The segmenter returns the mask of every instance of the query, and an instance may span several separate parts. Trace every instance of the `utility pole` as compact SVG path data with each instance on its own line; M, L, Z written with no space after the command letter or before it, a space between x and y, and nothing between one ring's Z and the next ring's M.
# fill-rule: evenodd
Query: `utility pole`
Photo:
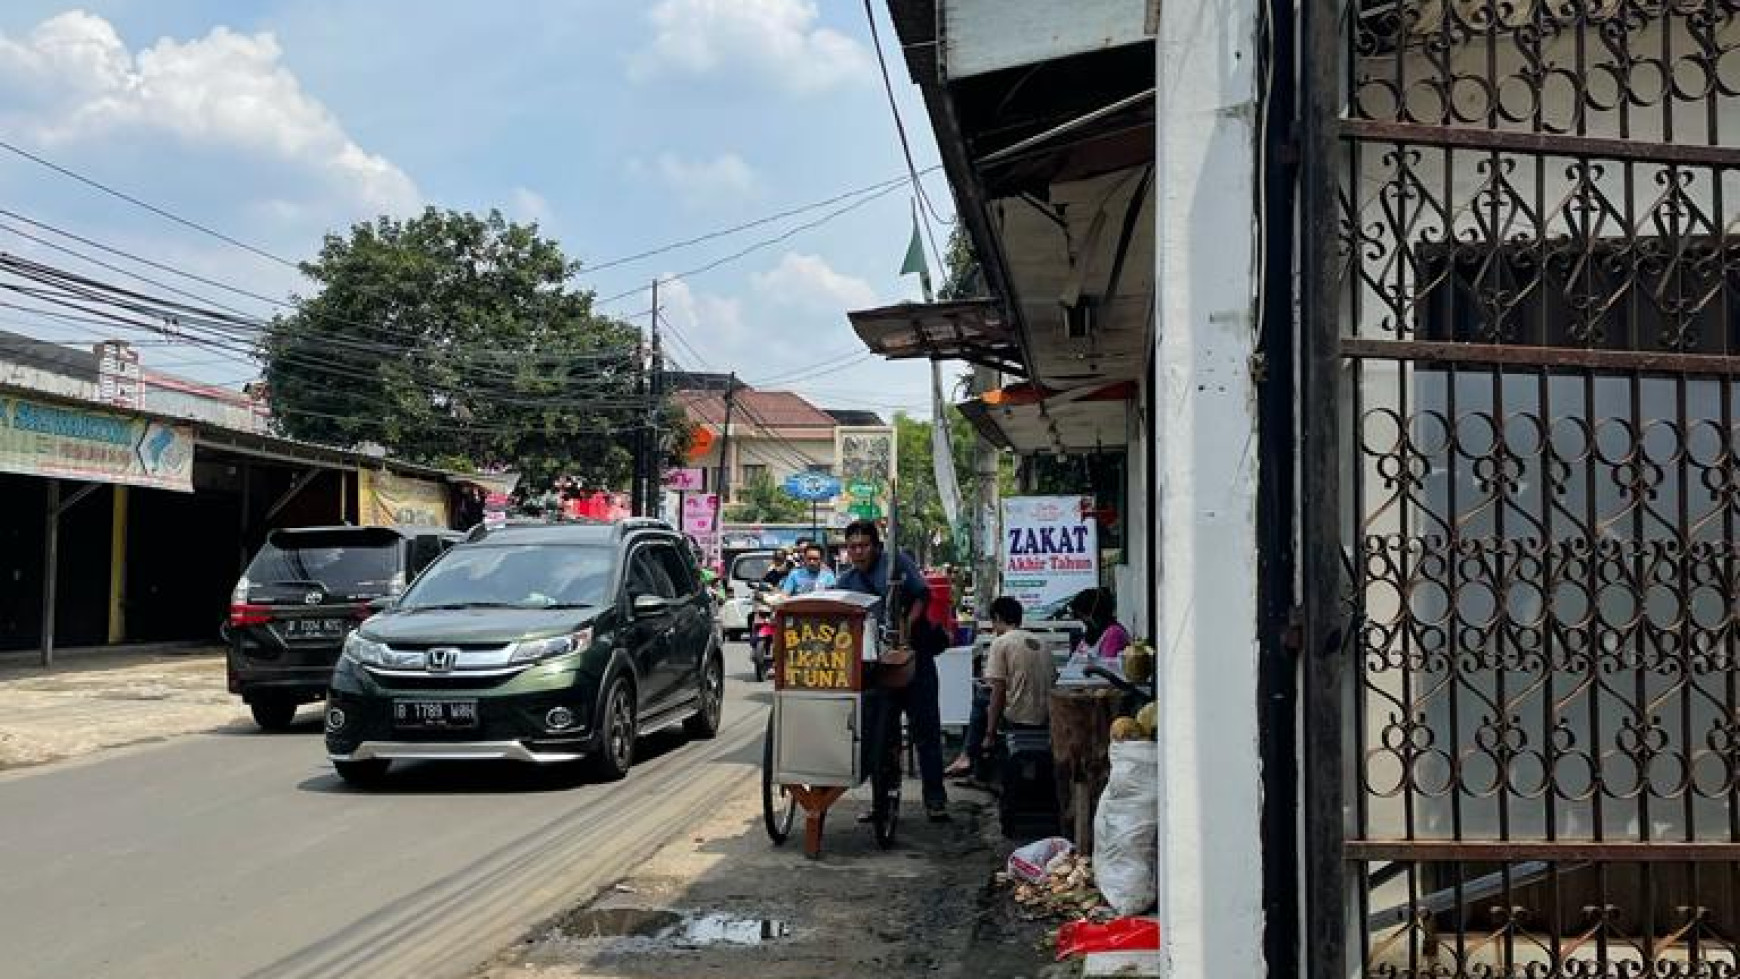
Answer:
M651 394L647 414L647 427L650 443L646 472L646 490L649 512L653 515L662 515L664 494L662 477L663 461L663 448L660 424L664 384L662 364L658 292L659 281L656 277L652 283L651 352L652 359L650 384ZM674 523L681 524L680 512Z
M729 489L727 478L728 456L730 445L732 415L734 407L735 389L737 385L734 371L729 376L724 401L724 416L719 461L714 482L714 490L717 496L717 503L714 513L714 528L716 534L720 530Z
M974 468L976 480L976 492L972 507L972 521L975 557L974 577L975 615L980 621L987 618L990 603L1000 590L1000 533L999 454L997 448L981 433L975 433ZM992 368L975 365L973 375L974 393L982 395L996 388L1000 383L999 372Z

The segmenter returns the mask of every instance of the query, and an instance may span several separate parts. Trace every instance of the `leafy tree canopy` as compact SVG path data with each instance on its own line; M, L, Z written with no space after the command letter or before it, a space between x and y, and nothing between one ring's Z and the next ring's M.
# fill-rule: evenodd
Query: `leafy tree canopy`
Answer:
M896 431L898 483L901 511L898 529L901 547L919 556L928 563L966 563L971 556L958 550L949 529L935 478L932 421L898 413L893 417ZM977 492L978 478L973 470L971 454L975 434L968 420L951 404L947 413L956 477L963 501L963 519L970 519L970 508ZM999 455L999 492L1004 495L1014 494L1014 458L1005 453Z
M526 492L542 492L566 474L591 487L619 486L629 475L635 436L648 420L639 385L645 382L637 327L595 312L592 292L571 287L578 265L568 260L555 242L492 211L486 217L431 208L409 221L384 217L351 227L348 236L328 235L317 259L301 266L320 290L273 323L267 337L265 374L279 426L290 437L335 444L378 443L398 457L448 468L505 468L521 471ZM687 442L681 413L667 404L660 416L668 447Z
M746 481L738 495L738 502L726 507L725 519L730 522L751 523L791 523L807 521L811 518L810 505L791 496L774 483L770 475L761 471Z

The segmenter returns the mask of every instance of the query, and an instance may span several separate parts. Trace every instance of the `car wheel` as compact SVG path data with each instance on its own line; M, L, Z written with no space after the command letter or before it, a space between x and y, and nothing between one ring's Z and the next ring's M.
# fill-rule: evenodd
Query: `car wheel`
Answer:
M258 700L249 704L255 723L262 729L270 731L281 731L291 728L299 705L290 700Z
M353 761L333 761L334 768L339 777L346 783L353 786L366 787L379 784L389 769L391 762L386 759L366 759Z
M699 739L710 739L718 733L722 714L723 688L724 681L722 659L717 653L708 656L701 675L696 713L686 719L684 725L686 732L692 737Z
M595 774L606 780L618 780L626 775L633 761L637 728L635 694L631 684L619 676L612 681L605 698L605 708L602 718L599 750L592 760Z

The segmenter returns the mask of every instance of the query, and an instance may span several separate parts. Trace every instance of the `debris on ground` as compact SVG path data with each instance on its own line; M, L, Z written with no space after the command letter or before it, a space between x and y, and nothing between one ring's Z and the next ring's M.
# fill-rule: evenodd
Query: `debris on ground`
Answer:
M1091 858L1072 851L1058 856L1047 864L1045 878L1038 882L1025 882L1005 871L996 874L994 880L999 888L1010 890L1014 901L1022 908L1028 918L1065 918L1071 920L1105 921L1117 916L1095 885Z

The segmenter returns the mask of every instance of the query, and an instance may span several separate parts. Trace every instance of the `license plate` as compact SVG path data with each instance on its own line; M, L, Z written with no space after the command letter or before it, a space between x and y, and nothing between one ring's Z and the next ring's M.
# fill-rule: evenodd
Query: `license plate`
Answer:
M476 700L455 701L439 700L398 700L393 703L395 725L400 727L453 729L475 727L477 723Z
M287 636L291 638L334 638L342 636L347 632L350 625L350 621L340 618L284 619L281 624Z

